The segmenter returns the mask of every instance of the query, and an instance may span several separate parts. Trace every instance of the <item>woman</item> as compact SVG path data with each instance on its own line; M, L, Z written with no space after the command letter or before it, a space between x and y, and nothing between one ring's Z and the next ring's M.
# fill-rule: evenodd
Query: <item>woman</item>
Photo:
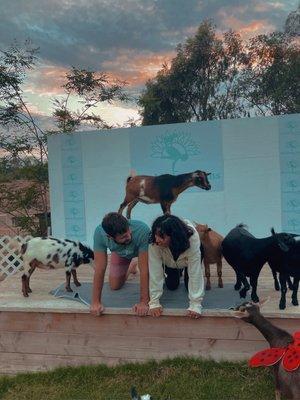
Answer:
M163 311L159 301L163 291L164 275L167 288L174 291L179 285L182 268L185 268L185 282L189 295L189 306L187 316L194 318L199 318L201 314L201 304L204 293L204 282L201 264L200 247L200 241L198 233L190 221L183 221L179 218L173 215L166 214L156 219L152 226L148 253L149 257L150 297L149 307L150 309L150 315L157 317L161 315Z

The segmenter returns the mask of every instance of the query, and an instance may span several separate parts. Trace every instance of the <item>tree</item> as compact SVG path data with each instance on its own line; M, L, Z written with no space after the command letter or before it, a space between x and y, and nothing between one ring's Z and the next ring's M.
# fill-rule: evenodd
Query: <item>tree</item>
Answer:
M260 35L255 37L250 40L247 46L247 50L249 61L247 65L241 73L240 82L242 89L242 95L248 103L254 114L263 115L279 115L300 112L300 59L299 42L291 40L289 35L278 32L274 32L267 35Z
M55 125L50 131L44 130L30 110L22 89L26 78L29 71L36 67L38 49L33 47L30 42L26 41L23 47L15 43L6 50L0 50L0 125L2 129L0 133L0 147L2 148L0 190L0 211L11 215L20 229L28 231L33 235L42 235L46 233L44 229L46 223L42 227L37 219L36 215L44 215L44 220L48 220L49 205L48 190L48 175L47 162L48 158L47 143L47 135L57 133L74 133L80 128L82 124L94 126L98 128L112 128L94 111L101 102L124 101L128 98L123 90L125 82L113 81L104 73L72 68L66 75L66 82L63 88L65 92L63 99L57 98L53 100L54 106L53 114ZM77 111L72 110L69 103L71 95L76 96L79 106Z
M142 108L143 125L206 120L230 118L234 118L247 115L243 102L240 96L238 80L239 72L247 60L242 41L239 35L231 31L227 32L222 38L218 38L215 28L211 22L205 21L199 27L195 36L187 40L185 44L177 46L177 55L171 62L170 67L164 65L155 78L147 82L145 90L139 100L139 104Z

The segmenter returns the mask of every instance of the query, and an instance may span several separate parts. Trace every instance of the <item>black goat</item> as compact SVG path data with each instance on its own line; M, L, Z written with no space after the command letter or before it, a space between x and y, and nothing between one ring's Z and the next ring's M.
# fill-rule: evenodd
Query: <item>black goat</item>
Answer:
M235 271L237 278L237 284L242 281L243 287L239 293L242 298L245 298L248 290L252 287L251 299L255 302L259 301L257 294L257 281L261 270L263 266L271 257L273 252L279 248L283 252L287 252L291 246L296 242L293 236L285 233L278 233L266 238L258 239L256 238L245 229L245 225L239 224L227 234L222 243L222 253L225 259ZM247 280L247 275L250 279L250 286Z
M291 235L294 239L294 244L290 247L288 251L284 251L280 248L275 249L269 260L269 263L272 270L279 273L279 277L281 289L281 298L279 304L280 309L286 309L286 296L287 288L286 283L289 277L293 277L292 296L292 304L296 306L299 305L297 297L298 290L300 277L300 235ZM272 229L271 232L273 236L279 235Z

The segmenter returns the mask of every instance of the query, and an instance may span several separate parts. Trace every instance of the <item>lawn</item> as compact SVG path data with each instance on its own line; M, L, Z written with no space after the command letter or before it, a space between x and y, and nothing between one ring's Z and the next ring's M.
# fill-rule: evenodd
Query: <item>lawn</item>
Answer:
M60 368L50 372L21 374L14 377L0 377L0 400L121 400L130 400L130 387L135 385L140 394L150 393L155 400L165 400L169 395L172 400L268 400L274 397L273 377L269 369L250 369L246 363L214 362L188 358L177 358L158 362L150 362L143 364L128 364L111 368L102 365L96 366L86 366L75 368Z

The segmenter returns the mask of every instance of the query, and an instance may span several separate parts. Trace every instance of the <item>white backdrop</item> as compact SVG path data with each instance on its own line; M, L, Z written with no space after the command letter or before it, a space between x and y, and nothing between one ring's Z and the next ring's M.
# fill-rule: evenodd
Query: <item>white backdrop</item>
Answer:
M107 212L116 211L125 196L125 183L131 169L136 169L138 174L154 174L191 172L197 169L211 172L212 190L207 192L197 188L190 189L181 194L172 208L173 214L207 224L224 235L238 223L243 222L247 224L251 232L259 237L267 236L272 226L279 230L300 233L300 114L278 117L267 117L168 125L76 133L75 135L54 135L49 137L49 158L50 194L53 236L79 239L91 245L94 230ZM160 205L147 205L140 203L133 209L132 218L142 220L150 224L161 212Z

